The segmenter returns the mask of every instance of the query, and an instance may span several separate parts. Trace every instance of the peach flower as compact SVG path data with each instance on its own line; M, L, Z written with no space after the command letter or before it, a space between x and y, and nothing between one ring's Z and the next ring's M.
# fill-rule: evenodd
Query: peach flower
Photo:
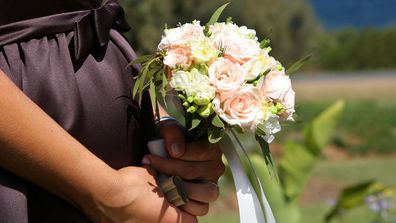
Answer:
M218 49L223 48L225 49L225 58L226 58L236 63L238 63L242 65L253 58L254 58L259 54L260 50L260 48L258 42L254 40L235 37L233 36L225 36L223 37L222 37L216 42L214 44Z
M175 47L177 48L173 48L166 52L166 57L165 55L163 63L168 66L175 69L176 65L180 65L181 67L186 68L190 66L192 62L191 59L191 57L189 49L185 47Z
M273 70L267 74L263 82L258 84L258 87L261 88L261 93L262 91L263 95L274 100L282 100L285 96L290 90L292 86L291 85L291 81L288 75L287 75L282 71L277 70Z
M218 114L220 118L230 125L238 125L244 129L249 129L254 131L256 127L261 121L262 111L261 113L262 98L260 93L257 88L246 86L230 94L226 97L217 94L213 102L213 107L214 111Z
M188 41L194 40L198 40L206 38L203 32L203 28L200 24L199 21L195 21L192 23L186 23L179 27L165 30L165 33L158 47L159 50L164 50L177 46L184 46L190 42Z
M239 64L234 63L227 59L223 58L219 58L214 62L210 66L208 71L210 80L213 86L217 89L216 91L222 94L224 93L231 92L238 90L244 83L246 74L245 73Z

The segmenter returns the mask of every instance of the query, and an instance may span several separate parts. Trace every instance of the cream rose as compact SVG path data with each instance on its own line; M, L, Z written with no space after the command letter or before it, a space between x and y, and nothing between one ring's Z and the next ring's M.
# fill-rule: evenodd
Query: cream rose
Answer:
M166 57L165 55L163 63L168 66L172 68L175 68L177 64L178 65L184 68L186 68L190 66L192 62L189 49L185 47L175 47L177 48L173 48L166 52Z
M250 39L234 38L236 37L231 36L227 36L223 38L222 38L220 43L218 43L218 48L223 47L225 50L225 58L227 58L234 62L238 63L242 65L253 58L254 58L259 54L260 50L260 48L258 42L254 40Z
M203 27L201 26L199 21L195 21L192 23L187 23L179 27L165 30L165 33L158 47L159 50L163 50L168 49L175 46L186 45L189 41L194 40L198 40L206 38L203 32Z
M264 83L259 83L258 86L261 90L262 93L265 97L270 98L274 100L283 100L287 93L290 91L291 87L291 81L288 75L287 75L282 71L277 70L273 70L267 74L263 82Z
M249 86L245 86L227 97L222 96L218 93L213 101L213 107L214 111L218 114L220 118L230 125L238 125L244 129L255 130L256 126L261 122L261 110L262 98L260 92L255 88Z
M240 65L233 62L227 59L223 58L219 58L214 62L210 66L208 71L210 80L212 84L220 94L231 92L238 90L244 83L246 75Z
M295 111L295 93L293 89L290 89L286 94L284 98L278 102L284 106L285 112L281 113L280 116L283 120L290 121L294 121L293 116L293 115Z

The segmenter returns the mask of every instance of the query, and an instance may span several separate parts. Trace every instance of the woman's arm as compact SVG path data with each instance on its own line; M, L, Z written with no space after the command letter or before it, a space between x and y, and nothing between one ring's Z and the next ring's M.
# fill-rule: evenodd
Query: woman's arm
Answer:
M71 136L17 88L0 69L0 166L40 186L50 192L66 200L81 209L95 221L101 221L105 218L107 222L126 220L142 222L151 222L165 219L160 222L176 222L177 218L182 218L184 222L196 222L195 218L168 205L159 193L153 192L147 183L156 186L152 176L143 168L131 167L118 171L114 170L101 160L91 153L87 149ZM143 211L139 203L137 194L144 194L148 193L145 199L152 204L150 212L154 216L148 216L147 209ZM164 207L169 207L166 212L162 213ZM158 206L159 211L154 210Z

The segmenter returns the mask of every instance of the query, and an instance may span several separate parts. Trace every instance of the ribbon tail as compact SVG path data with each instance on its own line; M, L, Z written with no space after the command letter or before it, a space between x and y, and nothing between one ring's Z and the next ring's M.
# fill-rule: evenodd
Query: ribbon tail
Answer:
M228 162L232 172L237 193L238 207L239 205L240 223L275 223L275 221L266 221L264 216L260 202L256 193L245 172L237 151L231 139L228 135L225 135L221 142L221 147L224 154Z
M265 214L265 218L267 223L276 223L276 221L273 213L269 203L267 199L261 182L250 159L249 158L248 153L247 153L235 132L231 130L232 135L239 146L242 152L241 154L244 155L252 171L254 178L255 181L258 187L260 194L259 199L260 197L261 205L262 209Z

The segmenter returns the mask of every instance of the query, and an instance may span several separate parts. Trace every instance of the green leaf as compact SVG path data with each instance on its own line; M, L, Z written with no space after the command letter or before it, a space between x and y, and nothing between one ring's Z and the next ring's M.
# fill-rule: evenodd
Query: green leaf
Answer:
M365 200L367 196L374 195L381 192L386 190L387 188L381 184L374 181L365 182L345 188L341 193L338 199L337 203L334 207L326 216L326 222L328 222L336 216L340 215L341 211L349 210L351 209L365 204Z
M164 101L165 107L167 107L166 96L167 91L166 93L166 91L168 83L168 80L166 75L165 72L163 72L161 73L162 77L162 82L161 93L163 101Z
M132 65L144 63L149 61L155 57L155 55L142 55L144 56L140 56L128 64L128 66L132 66Z
M211 122L213 126L224 129L225 127L224 123L223 122L217 114L212 120L212 122Z
M150 86L149 91L151 98L152 105L154 106L154 111L157 112L158 110L158 106L156 96L157 98L156 93L156 89L155 85L153 81L150 81Z
M192 130L199 126L200 122L201 124L201 119L193 119L191 124L191 128L188 130Z
M272 156L270 152L269 145L264 139L263 137L257 134L255 136L256 140L259 144L261 148L266 164L269 172L271 176L272 176L277 180L279 181L278 173L277 168L274 161Z
M343 101L338 101L324 111L305 126L305 143L301 143L290 141L285 146L284 155L279 164L279 173L284 189L285 197L292 202L297 202L299 197L302 193L305 186L310 176L312 170L318 159L320 159L322 151L331 138L343 109L344 105Z
M222 129L218 128L210 128L208 131L208 141L213 144L218 143L222 138L224 134L224 130L223 132Z
M289 75L293 74L299 70L307 61L311 59L312 55L313 54L309 55L301 59L292 65L286 72L287 75Z
M227 3L223 5L217 9L211 17L209 21L206 25L206 27L210 27L208 26L215 24L218 20L223 11L228 5L230 3Z

